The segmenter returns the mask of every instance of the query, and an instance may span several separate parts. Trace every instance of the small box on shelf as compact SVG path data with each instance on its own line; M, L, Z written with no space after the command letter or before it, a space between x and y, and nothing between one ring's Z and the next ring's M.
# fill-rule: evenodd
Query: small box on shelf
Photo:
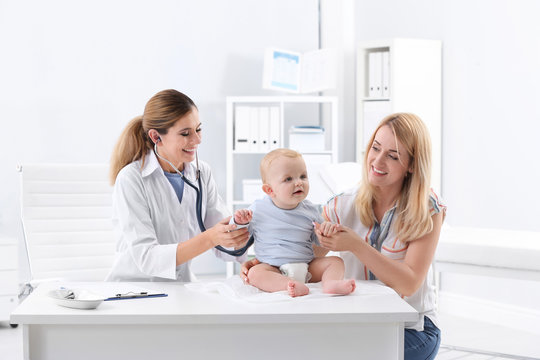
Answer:
M317 126L292 126L289 130L289 148L297 151L302 153L305 152L325 152L325 133L324 128Z

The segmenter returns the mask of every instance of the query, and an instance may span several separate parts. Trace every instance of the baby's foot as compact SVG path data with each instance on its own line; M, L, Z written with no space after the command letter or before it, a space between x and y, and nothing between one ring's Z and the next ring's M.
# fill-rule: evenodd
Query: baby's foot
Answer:
M288 283L287 290L290 296L292 297L303 296L308 294L309 292L309 288L304 284L300 282L296 281L289 281Z
M331 294L346 295L352 293L355 289L356 285L353 279L347 280L328 280L323 283L323 292L326 293Z

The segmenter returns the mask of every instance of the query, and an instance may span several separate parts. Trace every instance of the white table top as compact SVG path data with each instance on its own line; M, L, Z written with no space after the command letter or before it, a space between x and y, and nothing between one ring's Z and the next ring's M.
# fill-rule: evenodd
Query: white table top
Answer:
M278 302L257 303L233 299L217 293L196 291L187 288L184 284L167 282L153 283L43 283L18 306L11 314L11 322L19 324L226 324L273 323L350 323L354 322L377 323L416 321L419 314L392 290L382 286L378 288L367 282L357 280L357 290L349 296L309 297L300 297ZM84 310L68 308L57 305L47 294L51 290L61 288L99 290L104 294L116 294L115 286L142 288L168 293L167 297L146 298L110 301L104 301L96 309Z

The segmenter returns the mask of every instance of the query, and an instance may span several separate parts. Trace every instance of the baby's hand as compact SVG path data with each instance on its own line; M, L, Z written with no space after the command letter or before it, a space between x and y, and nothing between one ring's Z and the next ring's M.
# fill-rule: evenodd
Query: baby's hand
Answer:
M239 225L243 225L247 224L251 221L252 217L252 211L247 209L241 209L234 212L234 222Z
M321 235L327 237L329 237L338 232L339 228L339 225L326 221L317 226L316 228Z

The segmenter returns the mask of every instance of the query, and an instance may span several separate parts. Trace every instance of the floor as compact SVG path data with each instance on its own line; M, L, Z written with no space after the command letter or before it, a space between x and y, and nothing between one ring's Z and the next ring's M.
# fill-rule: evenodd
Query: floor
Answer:
M447 315L441 313L442 345L436 360L461 359L465 360L488 359L540 359L540 335L522 331L507 328L500 326ZM463 349L474 349L478 354L472 354L462 353ZM513 356L504 356L505 354Z
M441 314L442 344L438 354L435 360L496 360L519 359L525 360L540 359L540 336L484 323L470 321L466 319ZM21 327L13 328L6 322L0 322L0 352L2 359L17 360L22 360L22 332Z

